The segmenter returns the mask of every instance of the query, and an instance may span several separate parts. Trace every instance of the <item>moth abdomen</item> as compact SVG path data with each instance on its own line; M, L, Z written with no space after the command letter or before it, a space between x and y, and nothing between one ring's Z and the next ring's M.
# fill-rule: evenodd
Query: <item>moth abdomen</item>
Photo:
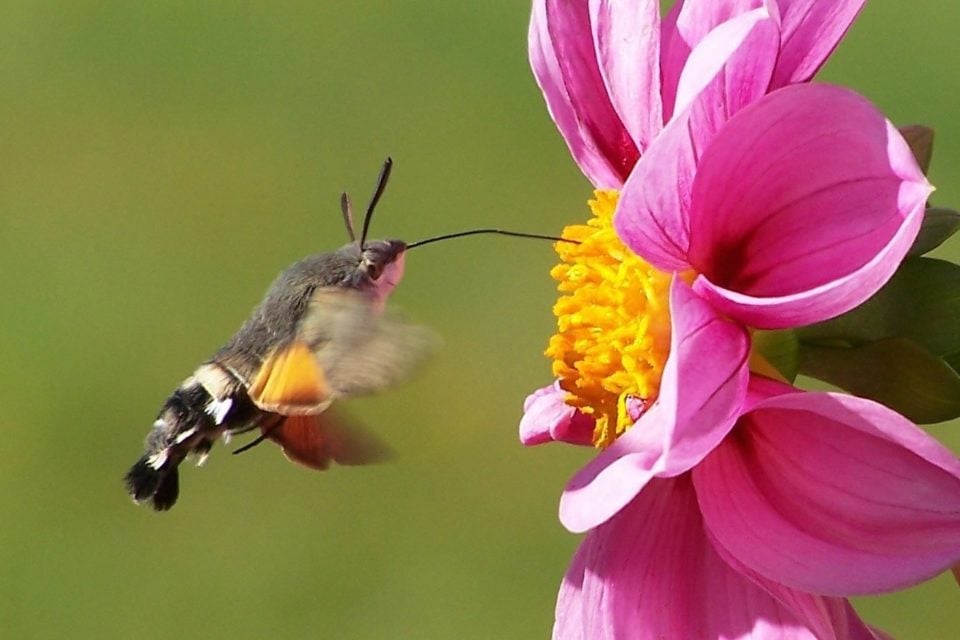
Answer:
M129 494L137 503L150 500L154 509L160 511L168 509L175 503L179 492L178 466L189 454L194 453L200 456L198 464L202 464L215 441L226 432L237 433L254 427L258 416L243 387L230 372L214 362L203 365L167 398L146 440L144 453L128 472L125 481Z

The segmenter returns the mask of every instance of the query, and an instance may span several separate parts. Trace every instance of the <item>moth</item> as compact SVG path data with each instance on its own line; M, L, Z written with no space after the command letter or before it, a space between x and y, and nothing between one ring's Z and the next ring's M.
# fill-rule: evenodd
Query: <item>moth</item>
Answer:
M364 429L346 426L327 409L338 399L379 392L405 378L436 342L431 331L383 313L386 300L403 276L405 253L411 248L455 237L484 233L561 240L554 237L492 229L477 229L434 237L409 244L397 239L367 240L373 211L384 192L393 164L389 157L383 165L358 236L355 232L351 200L345 192L341 196L341 211L351 241L336 251L309 256L284 270L237 333L208 360L199 366L165 401L146 439L144 453L125 476L125 485L136 503L148 501L156 511L171 509L179 495L179 466L189 454L198 454L201 465L218 439L257 429L261 435L235 454L267 439L279 445L290 460L321 471L332 463L363 464L383 459L387 448Z

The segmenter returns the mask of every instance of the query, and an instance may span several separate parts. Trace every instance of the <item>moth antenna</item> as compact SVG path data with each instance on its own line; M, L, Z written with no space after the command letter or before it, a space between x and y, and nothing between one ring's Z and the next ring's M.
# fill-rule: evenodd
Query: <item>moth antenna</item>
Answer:
M352 202L347 192L342 192L340 201L343 217L351 242L355 242L356 238L352 210Z
M494 234L515 237L548 240L558 242L563 242L575 244L582 244L577 240L548 235L512 231L495 228L478 228L464 231L440 235L420 240L407 245L407 250L420 246L432 243L450 239L473 235L486 234Z
M377 184L365 214L360 241L360 246L361 250L364 248L372 215L376 206L384 191L392 168L392 159L387 157L380 172L378 179Z

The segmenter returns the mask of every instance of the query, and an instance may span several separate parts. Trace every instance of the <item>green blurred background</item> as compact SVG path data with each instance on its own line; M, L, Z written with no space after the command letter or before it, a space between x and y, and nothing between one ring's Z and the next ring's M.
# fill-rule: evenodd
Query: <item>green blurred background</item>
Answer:
M443 335L446 344L421 377L400 390L350 403L351 414L378 429L399 452L391 465L315 474L289 464L269 445L234 459L219 446L204 469L185 468L180 504L163 516L131 505L119 482L167 394L236 329L280 268L305 255L345 243L336 199L344 188L364 203L383 157L393 155L396 172L373 226L375 235L411 239L481 225L551 233L585 216L589 187L569 158L527 69L527 2L143 2L69 1L0 4L0 332L2 429L0 481L0 638L398 638L543 638L549 635L557 586L578 540L556 522L557 499L564 482L591 452L562 446L523 449L515 431L525 395L551 378L542 350L553 326L550 244L479 237L412 253L396 304ZM867 95L898 123L927 122L939 130L932 174L938 204L960 206L960 41L955 37L960 9L932 0L909 3L888 0L871 3L820 78L852 86ZM867 619L898 635L919 638L957 637L960 593L946 575L908 592L857 602ZM955 424L932 429L960 451ZM940 252L960 259L960 241Z

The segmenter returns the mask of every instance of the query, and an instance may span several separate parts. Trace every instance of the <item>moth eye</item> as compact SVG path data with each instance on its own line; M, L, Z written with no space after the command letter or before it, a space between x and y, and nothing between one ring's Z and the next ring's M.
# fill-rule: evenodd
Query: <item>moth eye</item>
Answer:
M368 262L366 265L366 273L371 279L376 280L381 276L384 267L380 264L375 262Z

